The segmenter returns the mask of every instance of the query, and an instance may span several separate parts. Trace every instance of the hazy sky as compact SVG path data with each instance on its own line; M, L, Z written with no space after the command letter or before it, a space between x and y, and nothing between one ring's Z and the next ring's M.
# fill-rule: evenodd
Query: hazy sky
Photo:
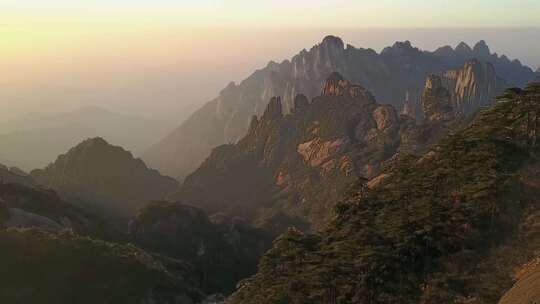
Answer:
M484 38L493 50L519 59L535 68L540 64L540 0L452 0L392 0L363 1L359 0L286 0L257 1L239 0L152 0L0 0L0 120L29 111L52 111L69 110L87 104L100 105L115 110L148 115L164 114L189 103L199 103L213 97L230 80L240 80L270 60L282 60L318 42L327 34L341 35L347 43L360 47L370 47L377 50L398 40L408 39L421 48L430 49L446 44L454 45L463 40L471 44Z

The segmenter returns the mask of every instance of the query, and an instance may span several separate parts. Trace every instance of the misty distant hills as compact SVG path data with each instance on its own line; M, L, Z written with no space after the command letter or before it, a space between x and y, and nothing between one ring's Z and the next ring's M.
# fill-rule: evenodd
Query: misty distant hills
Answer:
M97 107L85 107L75 111L59 114L41 114L37 113L29 114L18 119L0 124L0 159L7 165L20 167L27 170L43 167L54 160L57 156L84 139L99 136L121 145L135 154L139 154L172 129L170 123L129 115L116 113Z
M285 114L290 113L294 106L294 99L297 94L303 94L310 99L320 94L320 89L327 76L337 71L352 82L360 84L374 94L377 100L383 103L388 103L400 109L406 100L410 101L417 115L426 77L431 74L459 68L468 60L474 59L491 64L499 77L512 86L522 86L536 77L532 69L523 65L518 61L492 53L485 42L481 41L472 48L463 42L454 48L447 46L440 48L433 52L424 51L414 47L408 41L398 42L378 53L371 49L357 48L346 44L338 37L328 36L320 43L308 50L304 49L290 60L285 60L280 63L271 62L265 67L256 71L239 84L231 83L221 91L218 97L204 105L174 131L151 148L143 155L143 159L152 167L158 169L165 174L182 179L195 170L210 153L211 149L221 144L236 142L247 133L252 115L262 115L271 97L281 96Z

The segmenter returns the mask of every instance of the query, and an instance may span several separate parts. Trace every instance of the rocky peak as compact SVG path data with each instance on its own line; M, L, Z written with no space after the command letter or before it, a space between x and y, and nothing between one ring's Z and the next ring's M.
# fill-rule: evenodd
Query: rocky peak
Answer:
M384 49L381 53L382 54L388 54L386 55L393 54L400 54L418 50L419 49L413 47L410 41L402 41L404 42L396 41L392 47L388 47Z
M320 45L326 47L337 49L344 49L344 43L341 38L335 36L329 35L322 40L322 41Z
M478 56L484 58L490 56L491 53L489 48L485 41L484 40L480 40L482 41L477 42L473 49L473 52Z
M96 137L94 138L90 138L85 140L77 146L81 148L86 147L86 148L97 147L109 146L109 144L106 140L101 137Z
M442 74L443 84L451 94L451 100L452 106L456 112L468 114L474 111L479 107L491 104L495 96L501 93L508 86L505 81L499 78L496 73L494 66L490 63L482 62L476 59L471 59L466 61L462 68L454 70L450 70Z
M462 54L468 54L473 51L472 50L469 45L464 42L460 42L455 49L456 52Z
M453 119L453 109L451 105L451 95L447 88L443 86L442 76L433 74L427 78L424 90L422 95L421 102L422 109L425 119L430 122L447 121Z
M337 72L333 72L326 80L323 86L321 96L346 96L354 98L361 96L371 96L371 94L365 89L360 86L351 84L348 80L344 79L342 75Z

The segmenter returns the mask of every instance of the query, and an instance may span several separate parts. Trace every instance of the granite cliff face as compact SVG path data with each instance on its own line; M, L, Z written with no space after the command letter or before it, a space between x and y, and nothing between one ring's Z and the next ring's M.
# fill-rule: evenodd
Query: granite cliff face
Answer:
M258 70L239 84L232 83L222 90L217 98L209 102L196 112L176 130L151 148L144 154L143 159L152 167L158 169L165 174L182 179L195 170L210 153L213 148L225 143L235 143L247 133L252 115L262 115L269 100L274 96L282 96L283 113L287 114L293 111L295 97L299 94L303 94L309 99L319 95L321 86L330 73L337 71L352 82L360 84L374 94L377 100L391 104L400 110L407 95L412 108L419 109L420 99L426 78L429 74L441 72L462 66L464 62L472 58L478 58L484 62L492 63L498 75L515 85L523 85L534 77L533 71L516 61L511 61L505 56L500 57L491 53L480 43L472 49L464 44L456 48L446 47L433 52L426 52L413 47L410 42L398 42L378 53L371 49L356 48L350 45L345 46L341 38L329 36L309 50L303 50L291 59L280 63L270 62L265 68Z
M500 95L505 89L509 87L505 80L497 76L494 66L489 63L485 63L474 59L466 62L462 68L455 70L446 71L443 75L444 86L448 88L452 95L451 99L454 112L461 114L469 114L481 107L494 103L496 96Z
M31 172L32 177L40 184L58 191L61 196L92 212L97 212L108 217L128 217L135 214L136 210L149 201L163 198L177 187L177 183L174 179L160 175L157 171L149 169L140 159L133 158L132 154L120 147L112 146L100 137L86 140L70 150L65 154L59 156L56 161L45 168Z
M296 97L294 103L298 107L291 110L292 114L284 114L283 100L277 96L271 99L261 118L253 117L247 135L236 144L223 145L213 150L209 158L194 173L187 177L179 192L173 195L173 199L197 205L210 213L224 212L243 217L272 231L280 231L291 225L304 229L322 227L334 205L352 184L366 177L371 177L379 171L383 163L400 151L417 151L422 149L431 138L444 129L427 125L418 126L411 117L398 114L392 106L378 104L372 94L365 88L352 84L337 73L332 73L322 87L321 95L310 102L302 94Z
M450 120L457 116L466 116L476 111L478 108L489 105L495 102L495 98L500 94L508 87L507 83L496 75L493 65L473 59L466 62L462 68L428 76L421 99L421 105L424 118L430 121L445 121Z

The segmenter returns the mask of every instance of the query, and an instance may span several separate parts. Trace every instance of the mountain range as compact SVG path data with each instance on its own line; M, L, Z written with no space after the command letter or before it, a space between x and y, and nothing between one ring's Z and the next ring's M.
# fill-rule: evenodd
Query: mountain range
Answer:
M403 153L379 175L367 181L358 183L346 198L337 204L331 221L320 233L310 234L292 228L277 239L272 247L260 261L258 274L242 282L227 303L257 304L284 303L498 303L526 304L538 301L538 266L539 223L540 167L538 150L540 106L540 83L535 83L523 90L515 88L507 91L495 105L480 111L466 127L447 135L428 151L418 155Z
M420 114L419 104L426 77L430 74L443 72L461 67L468 60L475 59L491 65L497 77L503 79L510 86L522 86L536 77L533 71L516 60L511 61L507 57L491 53L485 42L481 41L472 48L463 43L454 48L448 46L440 48L433 52L424 51L412 46L410 42L398 42L378 53L371 49L356 48L350 45L345 46L340 38L330 35L309 50L303 50L291 59L279 63L271 62L265 67L255 72L239 84L231 83L221 91L218 97L203 106L175 130L144 153L143 158L150 167L158 169L163 173L181 180L197 168L216 146L227 143L235 143L248 132L250 121L253 115L262 116L271 97L278 96L282 97L283 113L290 113L294 107L294 99L297 94L303 94L309 99L319 95L319 90L327 76L333 72L338 72L353 83L357 83L371 91L379 102L391 104L400 109L407 99L416 115Z
M3 163L29 170L45 166L54 160L57 156L78 143L81 139L101 136L111 141L122 145L137 155L145 150L158 139L174 128L167 122L128 115L115 113L98 107L85 107L72 112L57 114L44 114L34 113L9 121L0 124L0 157ZM49 142L45 143L43 138L47 138Z
M58 152L55 160L27 174L19 168L0 165L0 257L4 274L0 278L0 302L13 303L267 304L378 303L530 304L540 300L540 201L540 82L529 82L536 74L520 63L492 53L482 40L472 48L463 43L429 52L416 49L408 42L399 42L379 53L346 45L338 38L330 35L319 44L282 63L271 63L239 84L231 84L146 155L148 165L123 146L128 140L139 144L156 134L158 126L145 119L128 118L93 107L59 116L35 116L5 125L6 139L21 133L43 136L66 134L66 141L46 142L44 136L32 146L25 136L19 144L37 155ZM158 160L176 179L163 175L153 168ZM0 156L1 161L23 159L14 152ZM97 130L108 134L106 139L93 134ZM128 126L131 138L120 136Z

